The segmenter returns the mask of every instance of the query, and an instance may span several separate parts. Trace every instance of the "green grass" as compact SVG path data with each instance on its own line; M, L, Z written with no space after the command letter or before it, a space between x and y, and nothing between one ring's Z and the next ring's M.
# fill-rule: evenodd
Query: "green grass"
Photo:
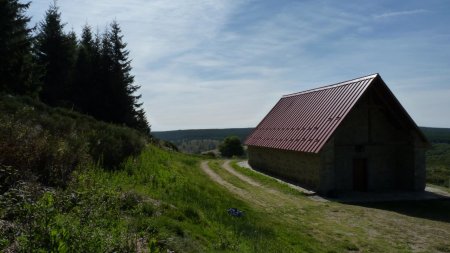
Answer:
M304 195L304 193L290 187L286 184L281 183L277 180L274 178L261 173L257 173L250 170L249 169L240 167L237 163L241 161L234 161L229 164L235 169L235 170L242 174L255 179L263 185L268 187L272 187L277 188L281 191L287 194L296 195Z
M13 231L0 231L0 246L6 247L18 241L18 251L45 249L67 248L71 252L127 252L152 246L164 250L168 249L180 252L286 252L293 246L284 240L288 235L284 234L265 222L264 217L245 202L236 198L229 192L213 183L199 168L199 158L178 153L165 151L153 146L148 146L140 156L128 160L119 171L107 171L95 166L77 170L67 188L47 192L35 202L19 202L21 213L12 210L14 205L8 205L0 210L0 219L14 223ZM241 218L232 217L226 212L229 207L239 207L247 214ZM312 240L303 242L303 248L318 249L318 242ZM14 213L13 218L8 218L8 214Z
M26 251L31 248L35 250L65 252L133 252L145 249L164 252L168 249L178 252L349 252L353 251L372 252L410 252L414 251L433 252L439 250L445 252L450 246L448 241L450 228L450 201L380 203L371 205L347 205L330 202L324 203L315 201L270 178L232 164L235 170L259 182L260 186L252 186L221 168L221 160L210 160L210 168L226 181L245 192L245 196L239 197L210 179L200 168L201 157L166 151L150 145L137 157L128 159L119 170L111 171L94 166L77 169L72 176L72 180L65 189L48 190L35 201L25 201L7 204L5 195L1 197L0 222L14 225L8 229L3 224L0 230L0 250L5 249L16 242L16 251ZM225 211L231 207L236 207L246 212L243 218L232 217ZM33 187L18 188L17 192L23 195L33 195Z
M253 205L254 209L261 210L266 222L273 224L277 231L282 231L298 238L305 234L322 243L321 251L338 252L356 251L369 252L434 252L438 250L446 253L450 245L448 239L450 235L450 200L414 201L405 201L382 203L376 203L356 205L347 205L333 202L321 203L315 202L305 196L299 195L293 195L283 191L285 185L269 180L258 173L238 167L234 162L235 169L265 186L282 194L274 195L260 187L250 186L221 168L218 160L209 163L214 171L227 181L239 188L248 191L248 203L257 203L258 198L265 200L266 206ZM271 220L276 217L279 223Z

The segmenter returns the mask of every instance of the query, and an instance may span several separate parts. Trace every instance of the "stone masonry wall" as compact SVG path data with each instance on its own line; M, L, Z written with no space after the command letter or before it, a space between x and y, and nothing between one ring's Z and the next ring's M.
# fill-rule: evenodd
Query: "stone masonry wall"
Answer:
M380 98L375 95L373 90L369 90L358 102L350 113L344 120L334 134L336 177L336 190L353 190L353 159L360 158L367 159L367 187L369 191L400 190L422 190L425 183L425 160L420 158L424 156L424 151L415 145L415 141L418 137L413 135L410 130L405 128L392 112L384 106Z
M315 154L297 152L258 147L252 146L248 146L249 163L253 168L282 179L295 182L302 186L306 187L312 190L316 190L319 186L319 177L321 160L319 155Z

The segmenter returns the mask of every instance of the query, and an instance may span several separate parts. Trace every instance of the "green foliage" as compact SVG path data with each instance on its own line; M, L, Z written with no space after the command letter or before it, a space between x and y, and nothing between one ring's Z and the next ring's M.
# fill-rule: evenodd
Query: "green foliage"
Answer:
M227 157L237 156L241 156L245 153L244 152L240 139L236 136L229 136L224 139L223 143L220 144L219 149L220 152L222 156Z
M96 104L101 91L98 87L98 82L99 54L99 45L96 45L92 33L91 27L87 25L83 27L81 39L78 48L78 53L74 71L73 100L74 104L79 111L87 114L96 115L101 114L97 111Z
M57 6L51 5L46 13L45 20L39 24L34 48L36 57L36 63L43 68L44 72L41 78L42 85L42 89L40 93L40 98L47 104L54 106L64 106L71 107L72 77L72 73L75 62L76 38L74 33L65 34L63 29L64 25L61 21L61 15Z
M178 148L181 151L187 153L195 154L199 154L205 151L209 151L212 150L217 149L221 142L222 141L210 139L201 139L199 140L195 139L191 140L183 139L182 140L174 141L174 143Z
M432 145L431 149L427 151L426 155L427 159L427 182L433 184L450 188L450 144L444 143L437 143Z
M134 78L131 74L131 62L128 58L128 52L118 23L114 21L104 34L93 39L92 33L88 25L83 29L82 40L78 42L75 32L64 33L64 24L61 20L61 14L55 2L47 11L44 20L39 23L35 36L31 38L31 30L26 26L31 19L24 14L30 3L23 4L16 0L1 0L0 5L0 54L3 58L0 62L0 93L26 95L38 97L45 103L51 106L57 106L74 109L104 121L128 126L150 136L150 127L140 101L140 95L135 94L140 87L134 84Z
M146 142L145 137L134 130L127 128L96 121L92 118L76 113L61 109L54 109L27 98L17 98L9 96L0 96L0 168L1 192L5 191L19 180L36 180L46 185L57 186L64 186L69 179L72 171L78 166L84 166L91 161L98 161L107 168L112 169L117 168L124 160L130 156L139 154L144 147Z
M91 164L90 169L76 171L70 184L63 190L52 191L43 187L38 195L37 190L17 190L23 198L13 202L12 194L4 194L0 200L1 206L6 206L8 210L0 214L0 220L14 221L15 227L9 236L4 236L10 244L16 242L19 249L25 251L31 247L36 251L42 250L49 251L67 250L67 252L133 252L137 251L164 252L171 250L177 252L234 251L249 252L264 239L275 240L274 231L261 220L247 205L231 196L226 190L215 187L204 174L198 172L199 160L176 152L164 151L151 145L139 156L124 163L123 170L108 172ZM246 211L246 217L237 220L226 213L227 208L237 206ZM284 247L283 241L278 241L278 248ZM35 197L25 197L33 192L37 193Z
M121 28L117 22L113 21L110 26L110 30L106 30L101 40L101 47L99 48L100 64L99 72L100 76L99 82L97 85L101 92L96 92L99 96L98 101L95 105L97 108L93 115L102 120L126 125L147 134L150 134L150 128L145 116L145 112L141 109L142 103L139 103L140 95L133 95L141 87L134 84L134 76L131 75L131 60L128 59L129 52L126 48L126 44L123 40ZM96 111L101 113L95 114Z
M241 141L244 141L247 136L251 132L252 128L231 128L229 129L206 129L184 130L167 131L157 132L152 132L153 136L160 139L172 142L177 146L180 151L187 153L195 154L199 154L203 152L217 149L225 137L229 136L234 135L239 137Z
M325 203L314 202L279 185L272 179L249 172L245 174L267 187L281 191L283 198L266 193L258 187L254 188L228 173L215 167L216 162L211 163L213 170L225 180L245 191L253 189L252 194L261 194L263 199L274 198L270 201L281 201L282 206L273 209L251 204L238 199L226 189L215 184L199 168L199 158L161 149L150 145L138 157L130 158L122 165L122 170L108 171L91 164L87 169L75 171L69 185L64 189L50 189L34 184L19 184L0 197L0 251L14 247L15 251L26 251L31 248L35 251L100 252L202 252L326 252L367 251L380 252L393 247L397 251L408 249L406 240L397 240L395 236L369 238L367 233L404 233L404 229L397 230L385 225L391 222L404 222L409 230L415 216L429 215L436 219L448 220L448 202L414 202L418 209L402 202L390 203L393 212L377 210L382 204L374 204L375 209L329 202ZM231 206L245 211L245 216L240 218L230 216L226 211ZM443 222L420 219L421 223L430 222L442 229L447 226ZM383 224L381 228L375 224L380 217L391 216ZM448 243L440 241L435 245L440 249L448 247ZM440 213L438 218L429 213ZM399 216L397 212L409 214ZM365 230L367 226L371 227L369 232ZM292 203L284 198L292 198Z
M30 19L24 13L29 7L30 3L22 3L17 0L2 0L0 3L0 54L1 58L0 63L0 92L5 92L15 94L21 94L36 95L38 88L34 79L37 74L32 72L36 70L32 60L31 49L31 30L27 26Z

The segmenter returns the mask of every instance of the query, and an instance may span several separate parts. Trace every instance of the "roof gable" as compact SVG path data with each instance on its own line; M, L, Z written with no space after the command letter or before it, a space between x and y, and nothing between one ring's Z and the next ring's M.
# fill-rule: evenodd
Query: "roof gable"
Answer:
M247 138L245 144L251 146L256 146L288 150L314 153L318 153L326 143L340 124L348 114L367 89L376 82L382 86L381 91L389 97L387 101L389 106L403 114L402 118L406 119L408 125L412 125L426 143L427 141L423 135L392 93L384 83L378 74L371 75L335 84L301 92L283 96L278 102Z

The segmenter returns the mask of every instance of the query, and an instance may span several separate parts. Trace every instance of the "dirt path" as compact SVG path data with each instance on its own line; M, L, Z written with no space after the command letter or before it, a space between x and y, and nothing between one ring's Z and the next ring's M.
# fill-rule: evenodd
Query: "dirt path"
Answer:
M232 174L240 179L245 182L253 186L259 187L263 187L261 184L246 176L242 174L237 172L235 169L230 166L230 160L226 160L222 165L222 169L223 168L231 174Z
M267 205L263 202L257 199L251 197L251 194L247 191L243 189L237 187L224 180L217 174L208 166L208 161L202 161L201 164L201 168L212 180L225 187L226 189L235 194L241 198L251 202L260 206L266 207Z
M235 194L242 199L250 202L264 208L266 212L279 212L282 208L284 211L293 209L297 212L302 212L302 209L305 205L305 199L298 196L287 194L278 190L265 185L247 176L242 174L231 167L230 160L227 160L220 164L220 169L223 169L229 175L235 179L228 178L224 178L210 168L207 161L202 161L201 166L202 170L214 181L221 185L231 192Z
M332 202L323 203L306 196L292 195L271 187L241 173L232 167L229 160L222 163L213 162L219 166L211 169L207 161L202 161L201 166L202 171L214 181L235 195L240 199L256 207L259 211L267 214L268 219L275 217L272 222L289 226L298 226L307 227L314 235L318 239L325 243L338 240L344 238L357 244L362 247L362 251L376 251L381 248L403 249L408 252L442 252L435 249L446 249L450 248L448 241L450 234L449 229L450 223L438 220L418 218L404 213L382 208L367 208L363 206L355 206Z
M258 182L236 171L229 165L229 161L221 165L221 169L225 170L227 174L236 179L231 180L228 178L224 178L208 166L208 161L203 161L201 164L201 169L214 181L241 199L256 206L260 210L265 210L263 212L280 215L281 213L285 214L280 216L276 219L283 220L288 223L292 222L296 219L291 213L304 213L302 209L305 205L305 199L301 199L297 196L289 195L272 188L265 186ZM243 184L237 182L242 180Z
M286 194L283 193L279 191L268 187L263 185L256 181L236 171L230 164L230 160L226 160L222 165L222 166L226 171L235 176L241 180L253 186L262 188L265 191L269 193L277 196L281 198L286 198ZM312 195L308 198L315 201L323 202L327 202L326 200L318 196L312 196ZM311 192L299 187L295 188L290 186L292 188L306 194L311 194Z

